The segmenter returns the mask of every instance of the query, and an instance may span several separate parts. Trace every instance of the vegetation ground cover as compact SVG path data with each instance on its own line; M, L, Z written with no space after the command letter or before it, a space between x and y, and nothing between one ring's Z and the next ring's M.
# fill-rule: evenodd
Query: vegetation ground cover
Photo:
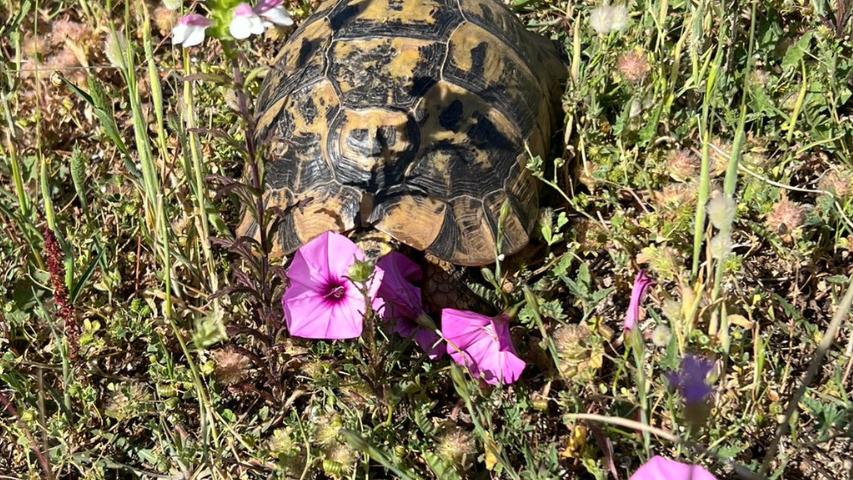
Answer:
M236 188L228 179L248 179L243 167L256 153L250 139L251 101L292 28L272 28L241 42L210 40L189 49L173 47L170 36L181 13L154 2L1 0L0 5L0 125L0 276L0 478L627 478L653 454L704 465L719 478L851 479L853 338L849 318L853 247L853 45L848 1L639 0L620 6L558 0L514 0L510 6L527 26L562 45L568 77L562 101L564 118L550 158L531 158L528 166L541 181L544 204L532 253L467 273L466 281L491 309L510 313L512 342L527 365L517 383L493 386L479 382L446 359L437 362L377 321L360 340L331 342L291 339L281 325L282 266L232 242L241 211L253 205L252 189ZM691 354L712 361L709 400L694 409L672 375ZM640 309L631 310L632 290L640 270L652 280ZM285 3L297 26L318 6L312 1ZM625 331L626 311L637 325Z

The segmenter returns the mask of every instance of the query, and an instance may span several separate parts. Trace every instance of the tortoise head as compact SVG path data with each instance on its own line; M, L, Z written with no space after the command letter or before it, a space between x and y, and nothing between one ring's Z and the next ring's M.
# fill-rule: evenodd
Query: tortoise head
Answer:
M364 251L368 260L375 263L380 258L394 249L397 244L391 236L383 232L376 230L368 230L370 231L358 232L354 237L355 243Z

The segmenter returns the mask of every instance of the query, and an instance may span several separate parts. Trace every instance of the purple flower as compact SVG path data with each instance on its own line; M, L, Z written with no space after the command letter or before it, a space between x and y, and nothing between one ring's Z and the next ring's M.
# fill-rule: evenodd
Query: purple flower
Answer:
M315 238L298 249L287 272L290 283L281 300L288 329L292 336L315 339L346 339L360 336L363 328L363 317L366 310L364 296L359 287L348 278L349 270L357 260L364 260L365 254L348 238L337 233L327 232ZM366 285L368 296L372 301L372 307L378 311L383 305L377 294L383 275L381 268L376 268Z
M448 342L447 352L456 363L467 367L472 376L482 377L485 382L494 385L500 383L509 384L515 382L520 376L526 365L517 355L511 341L509 329L509 318L505 315L490 317L471 312L445 308L442 312L442 334Z
M646 273L644 270L640 270L637 275L634 281L630 302L624 321L624 330L629 331L634 329L640 317L640 310L648 289L654 282Z
M682 463L659 456L655 456L642 465L628 480L718 480L713 475L704 468L702 466Z
M678 390L688 405L693 404L700 404L705 402L712 392L712 387L706 382L706 378L713 368L713 362L706 358L700 356L688 355L682 359L680 367L678 371L667 374L667 378L671 386Z
M199 14L192 13L184 16L180 18L175 26L172 30L172 45L181 45L185 48L201 44L205 38L205 29L212 24L207 18Z
M435 328L427 328L424 324L432 323L423 312L421 292L420 288L415 283L421 281L423 275L421 269L417 264L401 253L393 251L382 257L376 264L385 273L377 295L384 300L383 319L394 321L394 331L404 337L413 338L416 343L426 352L430 359L437 359L444 354L444 346L439 344L439 337L435 332Z

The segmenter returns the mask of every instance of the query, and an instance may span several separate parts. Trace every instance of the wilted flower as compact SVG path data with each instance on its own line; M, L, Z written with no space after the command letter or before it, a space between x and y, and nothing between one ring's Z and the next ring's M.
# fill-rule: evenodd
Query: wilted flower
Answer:
M413 338L432 360L444 355L444 346L438 344L439 338L434 328L428 328L419 323L427 320L422 305L421 289L414 284L421 280L423 275L420 267L406 256L396 251L392 251L384 256L377 262L377 266L383 270L384 276L377 294L385 303L382 315L384 319L394 321L394 331L402 336Z
M631 331L636 325L640 316L640 310L648 289L654 282L646 273L644 270L640 270L637 275L634 281L630 302L625 318L623 327L625 331Z
M283 295L282 302L288 329L292 336L316 339L343 339L359 337L362 331L365 309L365 299L361 289L348 278L349 270L357 260L363 260L365 255L350 239L337 233L325 232L298 249L287 272L291 284ZM368 296L377 311L382 305L382 301L377 296L384 272L379 268L375 268L372 277L365 284Z
M287 12L281 5L281 0L261 0L254 8L246 3L240 3L234 8L231 22L229 26L229 32L235 39L245 39L252 35L258 35L263 33L267 27L274 25L285 26L293 25L293 20Z
M836 170L832 170L822 178L819 184L820 189L831 193L837 197L843 199L847 197L853 190L853 182L850 173Z
M608 33L620 31L626 27L628 18L627 9L625 5L612 6L607 4L594 8L590 13L590 25L596 32L603 35Z
M526 364L517 355L511 341L509 329L509 318L505 315L490 317L472 312L445 308L442 312L442 334L448 342L447 352L456 363L467 367L473 377L482 377L485 382L494 385L499 383L510 384L518 379Z
M181 45L185 48L201 44L205 38L205 29L211 25L210 20L199 14L192 13L184 16L179 19L176 26L172 30L172 45Z
M221 349L213 352L213 357L215 365L215 373L220 382L224 385L229 386L239 383L244 380L251 366L251 360L245 354L233 349Z
M677 389L687 404L700 404L704 402L712 392L712 388L706 381L708 375L713 368L713 362L706 358L700 356L690 355L686 355L682 360L678 371L667 374L667 378L671 386Z
M617 68L622 77L633 83L640 83L645 79L651 68L645 54L638 50L631 50L620 55L617 59Z
M716 478L702 466L682 463L659 456L655 456L642 465L628 480L716 480Z
M774 204L772 211L768 214L765 221L768 227L774 232L781 235L784 239L791 240L791 232L802 226L805 220L805 210L803 206L784 197Z
M686 148L674 150L669 153L666 164L667 171L672 178L681 181L685 181L693 178L697 176L701 167L699 158Z

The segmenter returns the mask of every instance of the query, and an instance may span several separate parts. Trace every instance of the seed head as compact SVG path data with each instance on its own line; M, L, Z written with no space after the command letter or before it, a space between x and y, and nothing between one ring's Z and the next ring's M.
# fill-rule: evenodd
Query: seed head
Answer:
M476 451L476 445L473 437L470 432L456 426L451 426L440 436L437 452L440 458L446 459L453 465L457 467L464 467L473 460L472 458Z
M670 328L665 325L661 324L657 325L652 334L652 341L654 345L661 348L666 347L669 343L671 339L672 335Z
M791 241L793 232L797 229L802 226L805 220L805 207L784 197L775 203L771 211L767 216L765 220L766 225L774 232L780 235L786 241Z
M641 83L647 76L651 68L646 56L641 50L635 49L621 54L617 59L617 69L624 79L632 83Z
M695 178L699 174L700 168L700 161L698 157L692 153L689 149L683 148L684 149L672 150L667 157L666 168L669 175L676 180L681 181L686 181Z
M623 30L626 27L628 19L628 13L625 5L612 6L612 5L605 4L593 9L590 13L590 25L598 34L603 35Z
M246 377L251 365L251 361L246 355L230 348L215 351L213 355L215 366L215 373L220 382L225 386L229 386L237 384L243 381Z
M50 39L51 43L55 46L59 46L64 44L66 40L76 43L80 43L86 39L91 33L89 27L81 23L68 20L57 20L52 23Z
M736 208L736 203L731 197L716 189L707 205L707 213L712 224L721 232L729 232L735 216Z
M603 357L604 351L603 344L599 338L593 335L586 324L570 324L561 326L554 331L553 338L560 363L558 369L562 378L582 383L593 379L603 364Z
M720 260L726 257L732 250L732 244L731 239L728 233L720 233L713 237L710 243L711 254L714 259Z
M853 179L850 172L835 170L833 170L822 178L819 184L820 189L831 193L840 199L846 199L853 191Z

